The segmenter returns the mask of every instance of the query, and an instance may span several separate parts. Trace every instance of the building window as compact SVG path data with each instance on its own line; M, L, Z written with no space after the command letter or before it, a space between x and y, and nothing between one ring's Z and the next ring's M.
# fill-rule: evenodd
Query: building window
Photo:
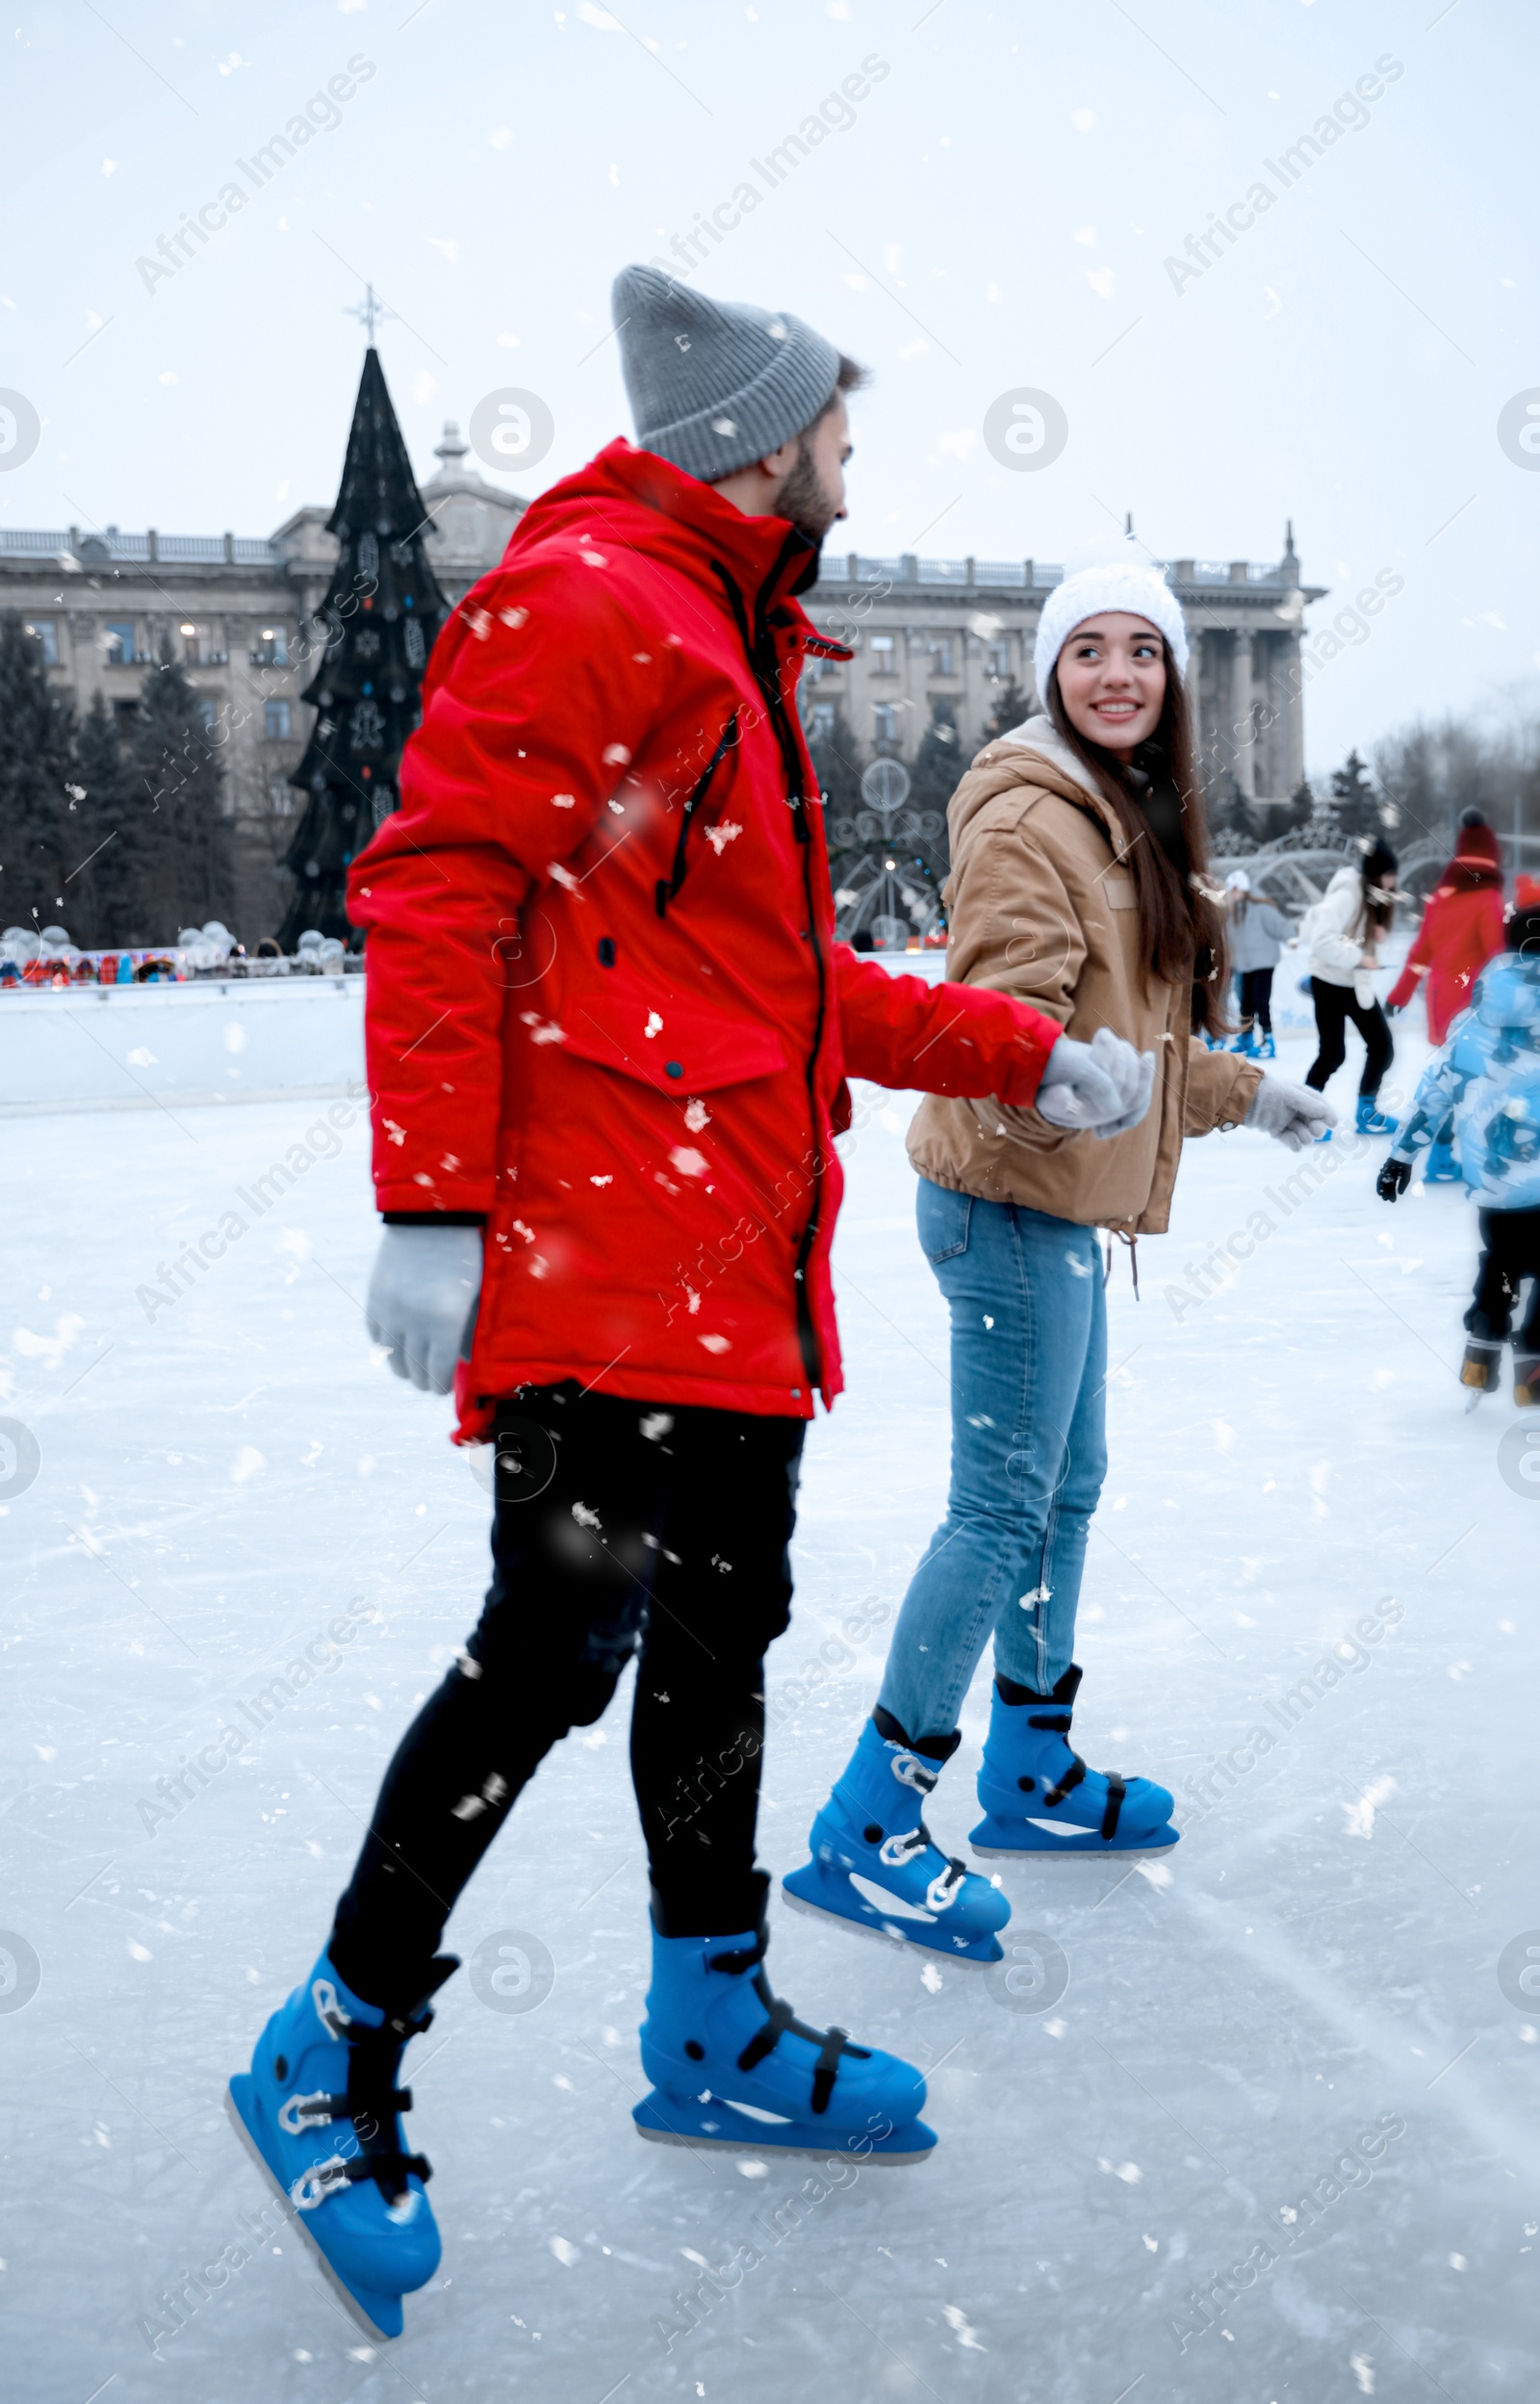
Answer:
M807 674L808 682L815 683L835 676L843 663L832 659L814 657L808 663Z
M809 711L809 735L813 740L824 740L832 738L834 730L835 707L832 704L814 704Z
M178 632L181 640L184 664L192 666L211 664L218 657L211 627L208 622L179 621Z
M55 621L46 619L34 619L26 622L26 630L40 645L45 665L52 666L58 664L57 629Z
M997 641L989 643L987 649L987 673L992 679L1007 681L1012 674L1009 642Z
M250 653L250 663L255 666L285 666L289 663L287 628L282 625L262 627L257 644Z
M264 704L264 737L270 740L290 738L292 730L291 706L287 701L270 701Z
M897 741L897 711L895 706L884 703L874 706L874 737L878 743L892 743Z
M889 634L873 634L870 638L869 648L872 656L872 674L877 675L890 675L896 673L894 637Z
M285 780L275 778L269 780L268 794L270 813L275 816L286 817L295 814L297 797L294 787Z
M952 677L956 672L955 660L956 649L955 638L949 635L932 637L928 646L931 659L931 672L933 676Z
M212 737L216 729L217 713L215 701L207 696L199 698L196 705L197 712L206 734Z
M105 629L106 654L107 665L130 665L135 663L137 656L133 622L108 622Z

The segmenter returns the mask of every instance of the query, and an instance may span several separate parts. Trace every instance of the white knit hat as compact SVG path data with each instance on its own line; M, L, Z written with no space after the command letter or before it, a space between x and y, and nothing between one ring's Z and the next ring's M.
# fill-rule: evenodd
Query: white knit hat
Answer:
M1064 645L1078 625L1101 611L1120 611L1147 618L1165 637L1179 674L1185 673L1190 653L1180 607L1168 584L1156 571L1125 560L1085 568L1062 582L1051 593L1042 609L1036 637L1034 664L1040 706L1046 706L1047 684Z

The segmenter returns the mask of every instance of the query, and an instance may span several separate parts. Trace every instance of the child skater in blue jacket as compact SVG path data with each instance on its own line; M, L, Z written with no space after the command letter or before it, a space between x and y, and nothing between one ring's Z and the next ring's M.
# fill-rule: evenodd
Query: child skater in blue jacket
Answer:
M1519 901L1506 922L1506 949L1480 971L1470 1006L1453 1021L1447 1043L1423 1074L1410 1115L1380 1171L1376 1191L1393 1203L1406 1188L1417 1152L1450 1144L1465 1184L1477 1203L1481 1251L1474 1300L1464 1321L1469 1337L1460 1377L1472 1393L1468 1409L1499 1383L1503 1344L1509 1340L1524 1283L1529 1281L1528 1301L1514 1342L1514 1401L1522 1408L1540 1404L1540 883L1524 877Z

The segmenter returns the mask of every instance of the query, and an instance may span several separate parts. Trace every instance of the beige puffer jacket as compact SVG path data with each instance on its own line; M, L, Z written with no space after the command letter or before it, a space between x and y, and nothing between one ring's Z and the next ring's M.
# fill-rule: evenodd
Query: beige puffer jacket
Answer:
M1056 1128L1036 1111L928 1096L911 1124L908 1150L917 1173L939 1185L993 1201L1015 1202L1080 1224L1137 1233L1165 1231L1183 1138L1243 1122L1262 1075L1254 1062L1208 1048L1192 1036L1189 989L1145 975L1135 890L1114 816L1046 716L1039 716L981 751L950 802L949 979L1004 991L1061 1021L1075 1039L1088 1042L1104 1025L1157 1058L1157 1081L1149 1111L1138 1128L1109 1140Z

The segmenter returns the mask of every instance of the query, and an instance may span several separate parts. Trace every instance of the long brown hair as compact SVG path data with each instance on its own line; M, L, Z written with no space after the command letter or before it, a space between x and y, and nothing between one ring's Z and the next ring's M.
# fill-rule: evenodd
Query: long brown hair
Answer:
M1086 738L1072 726L1063 701L1056 665L1048 680L1045 707L1057 733L1084 768L1114 815L1119 834L1118 856L1134 879L1142 956L1149 973L1164 984L1192 984L1194 1027L1217 1034L1227 1030L1228 950L1222 915L1210 877L1207 824L1187 692L1164 634L1160 636L1167 683L1162 712L1155 734L1129 763ZM1180 808L1185 867L1176 865L1155 835L1128 771L1132 764L1147 782L1173 787Z

